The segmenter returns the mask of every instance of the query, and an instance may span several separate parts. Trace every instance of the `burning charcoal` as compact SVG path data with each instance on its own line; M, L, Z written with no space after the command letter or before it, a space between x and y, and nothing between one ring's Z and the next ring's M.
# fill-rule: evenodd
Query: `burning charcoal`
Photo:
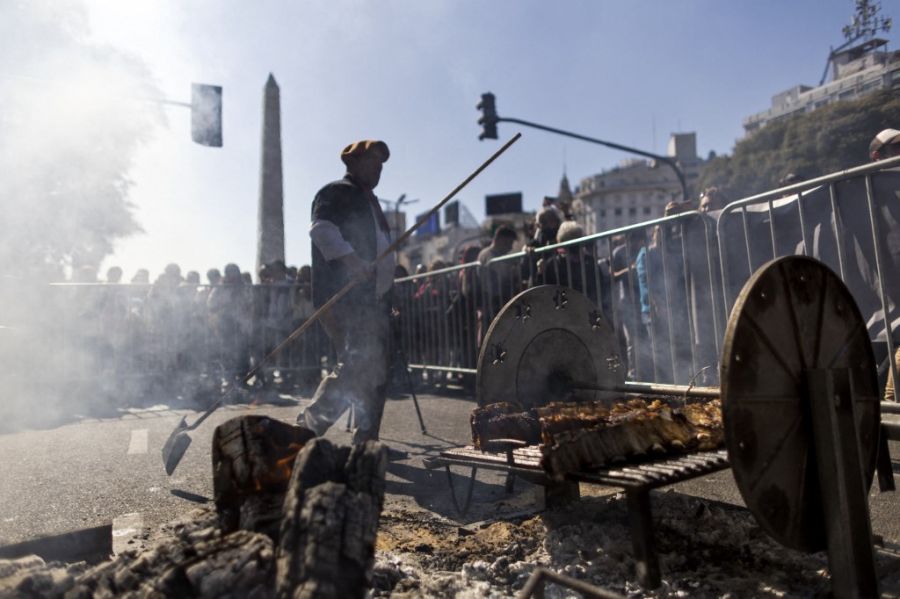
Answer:
M352 448L341 448L324 439L316 439L307 444L297 457L284 505L277 556L276 596L285 598L299 596L308 598L363 597L372 582L376 534L384 497L384 480L387 463L387 448L372 440Z
M245 529L263 532L276 540L284 495L287 489L296 455L306 442L314 436L311 431L263 416L248 415L232 419L217 427L214 433L212 454L213 468L214 498L223 531L227 533L239 529Z
M138 555L126 552L113 561L102 564L80 576L76 584L65 596L74 598L132 596L151 597L269 597L273 578L274 552L272 542L267 536L246 531L239 531L225 536L217 535L205 542L192 542L188 537L180 537L165 542L154 549Z
M35 555L31 555L12 560L0 560L0 596L7 597L60 597L75 584L75 579L71 572L58 564L47 565L43 559Z

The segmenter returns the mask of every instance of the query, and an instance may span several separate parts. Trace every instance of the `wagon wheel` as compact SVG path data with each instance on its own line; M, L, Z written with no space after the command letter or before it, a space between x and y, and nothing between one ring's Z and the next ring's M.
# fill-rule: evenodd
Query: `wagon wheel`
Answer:
M745 502L763 529L780 543L799 550L814 551L826 548L817 480L809 402L831 400L825 397L810 397L805 391L805 369L847 369L850 375L854 417L856 421L866 489L870 487L875 467L880 409L874 358L864 321L849 291L837 275L819 262L799 255L772 261L755 272L744 287L735 304L726 332L720 372L726 445L736 482Z
M586 382L594 386L611 389L624 385L624 366L621 362L615 336L598 308L585 296L571 288L546 285L532 288L517 295L505 305L492 322L483 341L478 361L476 384L479 406L497 402L517 402L527 409L555 401L585 401L611 398L615 394L599 391L570 389L573 381Z

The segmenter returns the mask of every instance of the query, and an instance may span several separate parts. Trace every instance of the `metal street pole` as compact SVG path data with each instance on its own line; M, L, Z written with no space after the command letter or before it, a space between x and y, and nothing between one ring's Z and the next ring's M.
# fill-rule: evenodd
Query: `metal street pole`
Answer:
M497 117L495 122L509 122L531 127L545 131L558 134L601 145L622 151L648 157L666 164L672 168L679 180L682 190L682 202L688 201L688 197L686 181L683 173L675 160L670 157L659 155L619 144L539 124L515 118Z

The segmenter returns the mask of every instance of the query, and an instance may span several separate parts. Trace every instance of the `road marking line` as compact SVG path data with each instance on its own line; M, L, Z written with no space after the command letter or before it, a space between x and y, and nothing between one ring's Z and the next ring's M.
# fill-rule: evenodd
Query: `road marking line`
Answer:
M148 429L133 429L131 432L131 436L127 454L131 455L136 454L146 454L148 451Z
M143 527L143 519L141 513L127 513L113 519L112 524L112 536L113 554L117 555L125 551L135 547L129 547L129 541L132 541L141 531Z

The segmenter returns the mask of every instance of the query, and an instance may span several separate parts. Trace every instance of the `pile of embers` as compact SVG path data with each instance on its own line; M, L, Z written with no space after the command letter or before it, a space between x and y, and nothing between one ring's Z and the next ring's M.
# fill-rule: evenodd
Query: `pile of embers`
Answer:
M28 597L252 597L363 597L370 588L378 523L383 504L387 453L382 445L372 442L353 447L339 447L324 439L311 439L310 431L261 416L242 416L217 427L213 440L213 466L216 512L199 512L200 520L186 520L174 526L173 535L147 551L122 553L113 560L88 569L85 565L50 567L34 556L0 564L0 595Z

